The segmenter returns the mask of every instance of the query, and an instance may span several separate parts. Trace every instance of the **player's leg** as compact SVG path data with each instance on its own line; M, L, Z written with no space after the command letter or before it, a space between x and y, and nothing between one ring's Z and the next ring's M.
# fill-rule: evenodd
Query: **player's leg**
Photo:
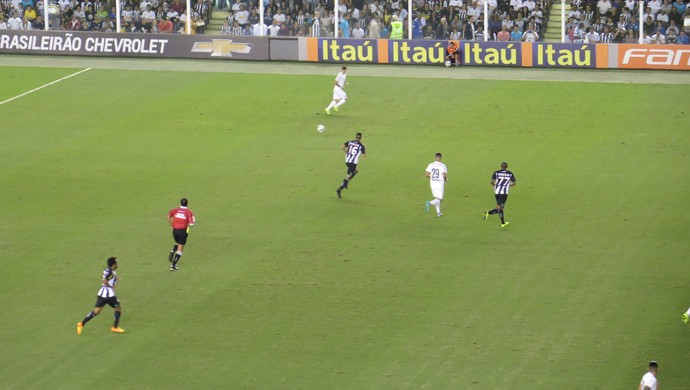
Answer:
M96 305L93 310L88 313L84 318L82 321L78 322L77 327L77 334L81 334L83 326L89 321L100 313L105 303L102 298L98 297Z
M169 262L172 263L175 252L178 250L178 246L176 243L171 250L169 254Z
M505 207L505 203L507 200L507 195L501 195L497 206L498 212L501 222L501 226L504 227L509 224L505 221L504 209Z
M170 268L172 270L177 270L177 265L182 255L183 251L188 235L187 231L183 229L175 229L173 233L174 238L176 243L176 248Z
M440 206L443 198L443 187L432 187L432 194L435 198L430 202L429 203L434 206L437 212L437 217L443 216L442 215Z
M126 331L125 330L119 327L119 323L121 316L121 306L118 299L114 296L109 303L110 306L113 307L114 311L114 319L113 326L111 329L112 332L119 333L123 333Z
M334 107L334 109L337 113L339 111L339 107L346 103L347 99L346 95L345 97L342 98L338 100L338 101Z
M183 255L184 244L182 244L178 243L178 248L174 255L173 260L171 267L171 270L177 270L177 264L180 260L182 255ZM186 244L186 239L185 242Z
M327 115L330 115L330 110L338 103L340 99L339 94L339 88L334 86L332 100L328 107L324 109Z
M338 88L337 87L334 91L334 98L338 98L333 100L337 100L335 106L333 107L336 112L340 111L339 110L339 107L346 103L347 99L347 94L342 89Z
M690 321L690 307L682 316L682 322L686 324Z

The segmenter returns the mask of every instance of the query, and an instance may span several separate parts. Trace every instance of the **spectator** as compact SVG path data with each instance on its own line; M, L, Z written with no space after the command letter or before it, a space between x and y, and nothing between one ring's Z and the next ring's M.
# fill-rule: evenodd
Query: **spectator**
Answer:
M7 30L8 28L8 26L4 19L4 17L0 12L0 30Z
M683 44L687 45L690 44L690 38L684 30L681 30L679 36L678 34L677 43L679 44Z
M423 32L426 22L424 18L422 18L420 13L417 13L412 23L413 39L419 39L423 38Z
M29 22L33 22L36 19L37 15L35 9L30 5L29 5L25 8L24 12L24 16Z
M513 25L513 30L510 35L510 40L513 41L521 41L523 33L520 31L517 25Z
M510 36L511 34L509 33L506 25L504 25L503 24L502 29L497 35L497 41L505 42L510 40Z
M468 16L468 21L465 25L463 31L463 36L464 40L469 41L473 41L475 40L476 30L474 22L475 24L475 18L474 16L470 16L469 18Z
M32 24L32 29L35 30L44 30L45 28L45 24L43 20L42 16L38 15L35 20Z
M240 9L234 14L234 20L238 22L239 26L244 27L249 23L249 19L250 13L245 9L244 5L240 5Z
M658 29L651 37L651 43L656 44L665 44L666 42L666 38L661 29Z
M606 15L613 6L609 0L598 0L596 5L598 13L601 16Z
M638 41L638 40L635 35L633 30L627 30L625 34L625 43L637 43Z
M453 26L450 35L450 39L453 40L460 40L461 38L461 34L459 31L457 26Z
M625 42L625 38L626 30L622 29L617 29L613 37L612 42L617 43L623 43Z
M375 16L371 21L369 25L368 32L368 38L375 39L380 37L380 31L379 16Z
M359 39L363 39L365 36L365 32L361 27L359 23L360 22L356 22L352 31L352 38Z
M348 13L345 13L340 21L339 29L340 33L340 37L345 38L350 38L350 17Z
M242 35L247 36L252 36L253 34L253 27L249 23L244 27ZM305 35L300 35L303 36ZM302 31L304 31L303 29Z
M173 23L169 20L167 16L163 16L162 20L158 23L158 32L161 33L173 33L174 29L174 27ZM223 22L226 23L228 22Z
M599 35L594 28L591 27L587 29L587 34L586 32L584 42L587 43L598 43L600 39Z
M268 30L268 36L272 36L274 37L278 36L279 31L280 31L280 23L277 19L273 19L272 24L267 28Z
M600 33L600 38L599 42L604 43L612 43L614 34L611 31L608 26L605 26L603 32Z
M450 37L450 30L449 26L445 17L440 18L440 23L436 30L436 39L441 40L448 40Z
M522 40L526 42L535 42L539 39L539 35L536 31L536 29L535 25L530 25L523 35Z
M435 34L433 29L431 25L427 25L425 30L424 32L423 39L430 40L435 38Z
M677 37L675 33L676 32L672 30L668 32L667 31L666 42L668 44L674 44L678 43Z
M684 1L682 0L675 0L674 4L673 2L673 7L677 10L680 15L684 14L686 11L686 7L687 7Z

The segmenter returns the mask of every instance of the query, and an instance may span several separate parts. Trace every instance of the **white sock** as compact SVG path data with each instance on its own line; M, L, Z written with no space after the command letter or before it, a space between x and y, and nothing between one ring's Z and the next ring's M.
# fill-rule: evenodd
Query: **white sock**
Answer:
M342 99L336 103L335 106L335 107L339 107L344 104L345 104L346 100L347 99Z
M686 313L689 317L690 315L690 308L689 308Z
M330 110L332 108L336 105L336 102L334 101L332 101L328 106L326 109L326 110Z
M430 200L430 205L435 205L433 206L440 205L440 200L436 199L435 199L431 201Z
M436 204L435 207L438 215L442 214L441 213L440 208L440 202Z

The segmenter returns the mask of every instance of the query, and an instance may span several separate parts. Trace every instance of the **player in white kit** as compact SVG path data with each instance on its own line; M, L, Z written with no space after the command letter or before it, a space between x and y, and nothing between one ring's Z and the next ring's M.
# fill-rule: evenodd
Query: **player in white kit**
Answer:
M344 89L346 83L347 71L347 67L343 66L340 71L336 77L334 82L332 102L324 109L327 115L330 115L330 110L333 109L337 112L339 111L338 108L344 104L347 99L347 95Z
M444 194L444 188L445 184L448 180L447 177L447 166L441 162L442 157L441 153L435 153L435 161L429 164L426 169L425 174L430 180L430 186L434 200L425 202L425 211L429 212L430 205L434 205L437 212L437 217L441 217L442 215L440 207Z

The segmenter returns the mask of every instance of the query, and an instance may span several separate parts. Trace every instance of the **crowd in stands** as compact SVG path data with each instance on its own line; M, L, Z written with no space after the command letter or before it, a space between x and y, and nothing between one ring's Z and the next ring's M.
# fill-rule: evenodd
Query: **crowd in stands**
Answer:
M343 0L338 2L339 17L336 23L334 0L264 0L264 25L260 23L259 6L255 0L211 0L193 0L191 12L192 33L203 33L212 15L214 8L228 14L219 33L226 35L253 35L334 37L337 29L339 38L390 38L397 26L402 28L402 37L408 38L408 0ZM551 6L551 0L411 0L412 4L412 38L417 39L456 40L537 41L542 39ZM684 0L649 0L645 2L644 25L640 33L638 21L638 0L568 0L570 8L567 12L567 40L576 43L638 42L641 33L645 43L671 43L688 44L689 27L683 27L686 17L690 22L690 9ZM181 0L121 0L121 24L123 31L151 33L184 33L187 15L185 2ZM114 0L50 0L51 15L50 22L53 29L93 31L115 31L116 11ZM0 29L26 30L43 29L45 25L42 0L0 0ZM489 26L484 25L484 1L488 2Z
M457 39L482 41L487 40L522 40L535 41L541 39L552 0L412 0L412 39L434 39L438 40ZM289 5L286 1L270 0L264 11L265 34L271 36L299 36L334 37L337 29L339 38L392 38L395 20L402 22L402 36L408 38L408 4L406 0L374 0L366 3L362 0L344 0L338 3L339 18L336 24L334 4L331 0L322 0L318 3L295 0ZM245 3L240 0L235 0L229 7L227 21L221 29L221 34L236 35L258 35L260 31L258 10L253 2ZM490 19L488 26L484 26L484 1L488 2ZM219 8L224 9L225 5L220 3Z
M644 44L689 44L690 23L684 28L684 20L690 21L690 9L684 0L650 0L644 3L643 26L641 32L639 25L639 3L635 0L600 0L594 1L572 0L567 16L566 30L568 40L575 43L638 43L641 35Z

